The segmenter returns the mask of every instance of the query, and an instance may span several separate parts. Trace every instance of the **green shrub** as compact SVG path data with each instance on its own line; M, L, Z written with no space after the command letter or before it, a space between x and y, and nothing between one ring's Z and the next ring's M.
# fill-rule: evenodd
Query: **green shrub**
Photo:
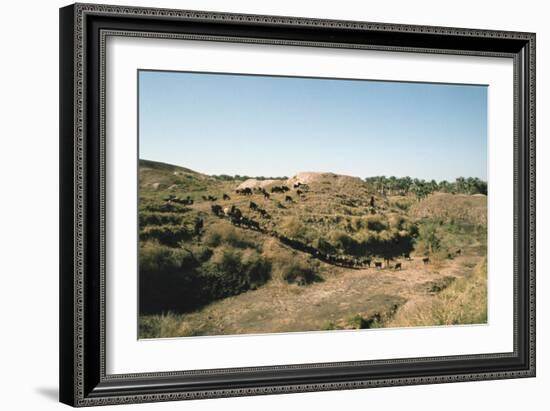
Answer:
M139 317L139 338L161 338L167 336L174 336L179 334L178 330L181 323L181 318L169 312L161 315L147 315Z
M291 261L286 264L282 265L281 270L282 271L281 276L285 281L291 284L294 283L300 285L305 285L314 282L320 281L321 279L314 269L307 265L303 263L295 261Z
M348 319L348 326L353 329L364 329L379 328L383 327L383 322L380 313L376 313L369 317L367 319L360 315L356 315Z
M271 273L271 264L255 250L251 249L241 250L229 247L220 247L214 251L212 258L206 264L201 267L201 271L206 281L206 287L210 294L209 298L213 300L240 293L249 289L254 289L264 284L270 279Z
M317 239L313 240L312 245L314 247L323 253L328 254L334 254L336 250L333 244L332 244L327 240L323 238L315 238Z
M338 328L334 322L332 321L326 321L321 325L320 329L323 331L335 330L338 329Z
M295 217L289 217L282 223L281 228L282 233L288 237L297 239L306 240L308 239L308 228L299 218Z
M395 258L411 252L414 248L415 241L409 232L402 230L388 230L379 233L377 232L370 232L362 236L361 247L362 250L365 255L371 255L386 258Z
M159 314L169 312L189 312L213 301L259 287L269 280L271 273L271 263L254 249L247 249L243 250L227 246L216 248L213 253L208 247L194 245L186 249L176 249L149 243L140 249L140 313L145 314Z
M143 211L139 211L139 224L141 228L148 225L178 225L182 224L183 220L183 215L176 213L166 213Z
M139 259L140 263L139 267L140 313L144 314L155 313L159 314L169 311L184 311L192 309L203 303L204 299L195 290L201 290L201 280L197 268L199 263L189 251L181 249L175 249L152 243L148 243L140 249Z
M441 246L441 241L440 237L438 233L437 225L438 224L434 223L423 224L420 229L420 233L419 237L425 248L428 253L433 253L439 250Z
M192 208L177 204L161 203L153 203L151 204L147 204L140 207L140 213L144 212L165 213L186 213L192 211Z
M140 270L151 272L170 272L185 269L194 268L198 263L189 251L182 249L177 249L165 247L154 243L146 243L143 247L140 248L139 256Z
M391 228L399 230L404 230L408 221L404 216L398 215L392 215L389 219L389 224Z
M185 247L183 248L188 251L192 254L196 261L203 262L207 261L211 257L213 253L212 249L208 247L203 245L192 244Z
M140 240L143 241L157 240L159 243L170 246L177 246L182 241L191 240L195 234L195 230L196 229L181 225L163 225L159 226L145 226L140 232Z
M339 231L336 231L331 234L331 240L334 245L335 252L331 254L343 254L347 255L360 256L365 255L366 251L363 244L355 238L343 232Z
M388 224L379 216L371 216L367 217L367 226L368 230L379 232L380 232L387 229L388 228Z
M411 205L411 203L407 201L403 200L399 200L395 202L395 206L402 211L407 212L409 209Z
M243 232L238 230L226 222L218 224L212 226L207 229L203 237L203 241L207 246L216 247L224 245L229 245L233 247L242 249L249 248L260 249L260 244L249 237L250 236Z

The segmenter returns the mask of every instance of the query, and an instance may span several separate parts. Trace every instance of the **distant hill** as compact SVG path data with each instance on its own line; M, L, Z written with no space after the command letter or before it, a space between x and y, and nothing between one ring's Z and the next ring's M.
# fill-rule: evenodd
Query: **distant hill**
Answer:
M139 162L140 169L144 170L148 169L161 171L187 173L191 174L200 175L200 173L187 168L166 163L153 161L149 160L140 159Z
M179 187L183 189L202 189L206 186L202 184L211 177L187 168L160 162L139 159L139 184L141 189L165 190L166 189L172 190Z
M416 203L411 207L410 212L411 217L419 219L422 218L440 218L448 221L452 220L470 224L487 225L487 196L480 194L471 195L461 194L435 193Z

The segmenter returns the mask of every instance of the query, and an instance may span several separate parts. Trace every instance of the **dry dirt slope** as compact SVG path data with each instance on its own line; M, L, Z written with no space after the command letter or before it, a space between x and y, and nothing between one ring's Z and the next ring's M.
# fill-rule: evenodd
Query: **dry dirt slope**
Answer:
M483 257L459 257L446 263L427 267L418 259L405 263L404 270L347 270L334 275L323 282L314 284L307 287L289 286L273 283L259 289L213 303L201 311L182 316L178 320L179 324L173 329L173 336L284 332L332 329L366 328L380 326L416 306L429 303L439 291L449 285L449 281L466 276L480 263Z

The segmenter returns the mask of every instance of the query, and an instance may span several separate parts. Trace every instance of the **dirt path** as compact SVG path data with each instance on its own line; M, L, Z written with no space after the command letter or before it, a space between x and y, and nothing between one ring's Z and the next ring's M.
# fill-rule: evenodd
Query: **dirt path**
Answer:
M384 321L389 319L397 311L401 312L424 302L451 282L455 278L466 275L480 261L481 257L475 256L462 256L454 259L424 265L420 258L409 261L403 261L403 269L395 271L391 269L369 269L355 270L337 269L322 282L304 286L291 285L274 281L257 290L248 292L213 303L201 310L184 316L178 331L178 335L207 335L284 332L316 330L336 328L356 328L358 320L380 317Z

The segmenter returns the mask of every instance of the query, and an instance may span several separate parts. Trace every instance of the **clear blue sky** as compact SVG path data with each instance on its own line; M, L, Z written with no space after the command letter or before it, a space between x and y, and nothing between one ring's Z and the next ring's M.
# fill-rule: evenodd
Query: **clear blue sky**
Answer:
M454 180L458 176L487 178L487 87L478 85L458 85L237 75L172 72L139 71L139 130L140 158L180 165L208 174L235 174L255 176L290 176L302 171L326 171L362 177L380 175L441 180Z

